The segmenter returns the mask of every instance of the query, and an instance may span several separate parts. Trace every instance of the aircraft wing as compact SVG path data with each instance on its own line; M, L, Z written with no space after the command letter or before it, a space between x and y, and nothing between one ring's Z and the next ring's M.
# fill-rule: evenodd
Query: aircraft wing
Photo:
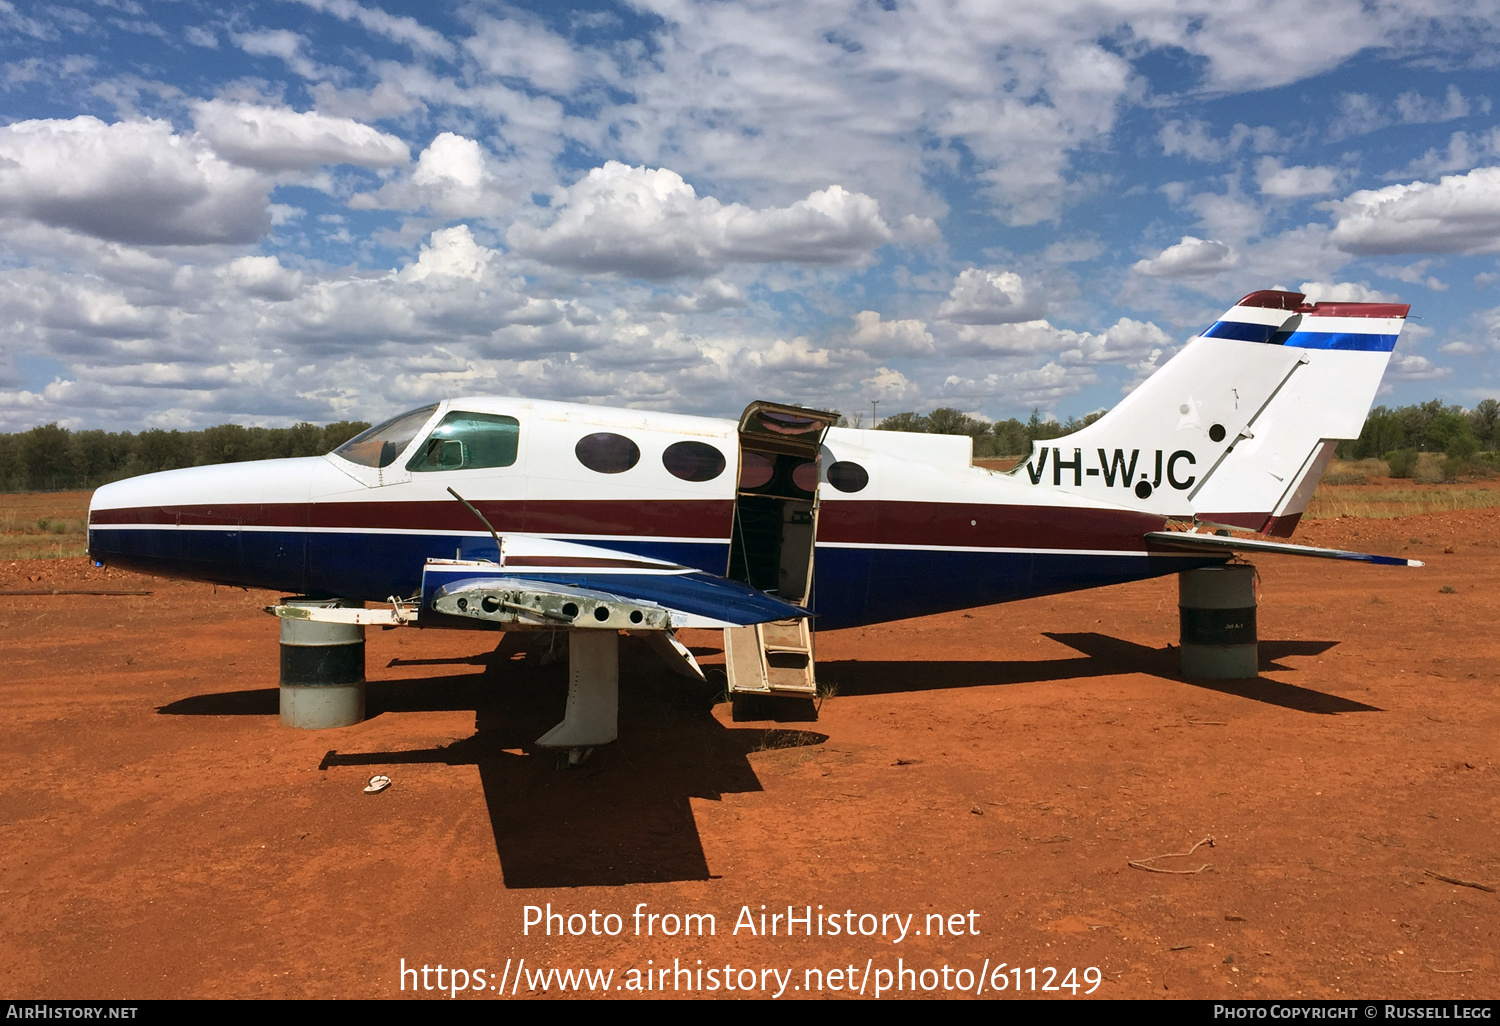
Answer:
M1422 561L1396 557L1301 545L1261 538L1249 538L1181 531L1147 532L1144 536L1148 547L1200 552L1262 552L1364 562L1381 565L1420 567L1424 565Z
M452 617L451 625L490 623L499 626L543 626L555 628L667 631L683 628L723 628L807 617L808 611L737 581L673 563L597 547L543 540L507 538L501 562L431 559L424 566L421 609L425 624L439 617Z

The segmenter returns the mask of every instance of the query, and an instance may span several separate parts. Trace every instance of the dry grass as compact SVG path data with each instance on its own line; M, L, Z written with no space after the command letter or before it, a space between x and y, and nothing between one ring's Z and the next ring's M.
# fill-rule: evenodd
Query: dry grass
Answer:
M1305 514L1309 520L1344 516L1382 519L1416 514L1495 507L1500 506L1500 482L1429 484L1388 479L1367 484L1331 484L1324 480L1315 493Z
M763 752L814 746L827 739L822 735L809 731L772 728L767 730L762 740L752 751Z
M1321 486L1363 484L1371 478L1389 478L1390 468L1386 461L1379 459L1366 459L1357 461L1333 461L1326 470L1321 482Z
M82 557L87 553L87 513L91 492L0 494L0 560Z

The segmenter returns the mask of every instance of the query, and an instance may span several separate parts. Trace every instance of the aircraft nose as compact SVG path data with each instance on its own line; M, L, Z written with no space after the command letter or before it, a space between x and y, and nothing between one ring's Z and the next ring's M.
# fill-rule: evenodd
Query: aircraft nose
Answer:
M149 574L247 586L299 590L303 574L307 504L314 475L324 460L316 457L203 466L155 473L104 485L93 494L89 515L89 555L99 563Z

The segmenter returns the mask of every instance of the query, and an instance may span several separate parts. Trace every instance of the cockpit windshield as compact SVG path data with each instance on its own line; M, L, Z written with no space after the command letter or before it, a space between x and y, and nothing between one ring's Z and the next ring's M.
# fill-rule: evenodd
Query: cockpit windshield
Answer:
M334 450L333 454L357 465L375 468L385 468L395 461L437 409L437 403L395 417L356 436Z

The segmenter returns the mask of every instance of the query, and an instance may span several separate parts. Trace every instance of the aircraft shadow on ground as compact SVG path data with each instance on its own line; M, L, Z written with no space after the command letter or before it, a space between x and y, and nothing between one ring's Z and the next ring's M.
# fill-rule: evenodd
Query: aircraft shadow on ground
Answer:
M1373 706L1309 688L1291 685L1262 677L1228 680L1185 680L1178 672L1179 652L1174 648L1157 649L1097 633L1047 633L1043 635L1083 653L1080 657L1016 661L872 662L853 660L819 662L819 682L836 687L838 695L867 695L964 687L1035 683L1135 673L1140 673L1298 711L1325 714L1382 710ZM1338 644L1331 641L1260 641L1259 650L1260 671L1293 669L1277 661L1289 656L1318 655Z
M747 756L754 751L822 744L826 734L764 726L727 728L711 714L721 688L675 676L639 641L622 638L619 742L597 749L581 767L560 773L558 753L536 747L534 740L562 718L566 692L566 662L539 666L535 650L520 664L525 646L546 643L508 633L494 651L449 659L392 661L403 666L483 666L486 672L368 683L367 718L403 712L474 710L475 734L442 748L409 751L327 752L321 766L389 767L414 764L475 765L479 771L506 887L518 888L586 886L710 878L690 801L762 789ZM1380 709L1330 694L1264 678L1185 682L1178 673L1178 653L1095 633L1046 633L1082 654L1072 658L1014 661L884 662L849 660L819 663L819 680L847 696L1043 682L1140 673L1298 711L1327 714ZM277 715L279 691L273 687L188 697L159 708L165 715ZM1260 670L1287 670L1280 658L1321 654L1337 644L1329 641L1261 641Z
M811 731L768 726L726 728L711 714L720 689L672 674L641 642L622 638L619 741L595 750L579 768L559 772L559 753L536 747L534 740L562 719L566 694L566 665L508 667L516 642L503 641L495 652L453 663L506 667L495 673L368 683L367 718L408 711L475 710L475 734L442 748L409 751L327 752L321 767L360 766L374 770L412 764L475 765L479 771L506 887L563 887L706 879L711 876L691 808L691 798L718 800L722 794L762 790L748 757L751 752L822 744L828 736ZM165 715L275 715L279 707L276 688L189 697L159 709Z

